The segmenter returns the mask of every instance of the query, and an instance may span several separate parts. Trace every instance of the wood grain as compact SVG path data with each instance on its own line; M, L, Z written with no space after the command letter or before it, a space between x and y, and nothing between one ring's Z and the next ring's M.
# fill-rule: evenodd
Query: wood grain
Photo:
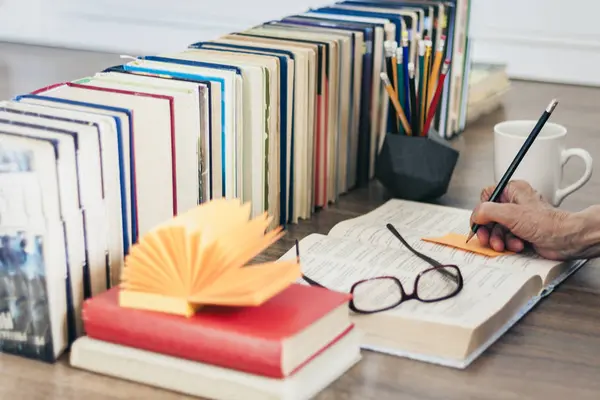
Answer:
M466 370L461 371L365 351L363 361L318 396L318 400L421 399L463 400L468 399L599 399L600 392L600 262L594 259L541 303ZM507 95L504 107L473 124L461 137L453 141L453 146L460 151L460 158L448 192L436 203L471 209L477 204L482 187L492 183L493 141L492 129L494 124L505 119L537 118L551 98L558 98L560 103L551 120L565 125L569 129L568 146L585 147L600 164L600 89L514 81L513 89ZM190 398L170 392L72 369L64 357L57 365L49 365L8 355L0 355L0 399L45 400L81 399L90 400L119 399L171 400ZM54 82L79 78L120 62L117 56L83 52L4 44L0 44L0 98L4 99ZM372 210L388 199L380 184L374 183L368 187L343 196L337 204L290 228L288 235L264 254L263 258L274 259L293 246L293 240L314 232L327 233L336 223ZM588 184L565 201L561 207L575 211L600 202L600 174L595 173ZM573 181L582 173L582 165L574 163L566 167L565 184Z

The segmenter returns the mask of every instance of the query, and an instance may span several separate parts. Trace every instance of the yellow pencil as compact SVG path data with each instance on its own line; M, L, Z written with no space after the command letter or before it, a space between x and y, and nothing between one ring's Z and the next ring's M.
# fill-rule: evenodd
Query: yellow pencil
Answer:
M380 76L384 84L386 90L394 107L402 125L408 135L410 136L412 135L412 131L400 104L398 100L397 95L394 89L388 76L385 72L381 72Z
M427 109L429 104L428 99L428 90L429 68L431 53L431 41L426 38L425 45L425 51L423 73L423 89L421 103L422 117L420 123L420 129L422 130L424 125L426 116L428 111Z
M440 69L441 67L444 49L446 37L445 35L441 35L440 43L435 54L435 58L433 64L430 78L428 98L428 104L431 104L431 102L437 86L437 82L439 78Z

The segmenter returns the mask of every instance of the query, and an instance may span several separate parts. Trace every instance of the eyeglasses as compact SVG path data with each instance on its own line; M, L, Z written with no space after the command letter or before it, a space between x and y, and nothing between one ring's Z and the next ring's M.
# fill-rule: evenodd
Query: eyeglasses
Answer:
M383 276L366 279L355 282L351 287L350 292L352 296L349 307L354 313L369 314L385 311L396 307L407 300L416 300L426 303L439 302L456 296L463 289L463 278L459 268L455 265L445 265L421 253L408 244L392 224L386 224L387 229L407 248L418 257L432 266L419 273L415 279L412 293L407 293L399 279L392 276ZM303 279L311 285L326 288L321 284L302 274ZM298 241L296 239L296 254L298 259L300 258Z

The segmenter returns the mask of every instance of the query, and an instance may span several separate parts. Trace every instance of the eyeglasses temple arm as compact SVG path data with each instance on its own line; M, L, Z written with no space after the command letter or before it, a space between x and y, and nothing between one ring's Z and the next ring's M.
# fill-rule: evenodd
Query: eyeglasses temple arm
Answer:
M306 281L308 283L313 286L317 286L322 288L326 288L326 287L322 285L308 277L303 274L302 275L302 279ZM300 260L299 243L297 239L295 241L296 254L297 262L300 263Z
M443 267L444 265L422 253L421 253L415 249L403 238L392 224L388 223L386 226L394 236L400 240L404 246L408 248L411 252L417 256L430 264L435 267ZM457 281L458 281L458 277L446 270L442 269L435 269L439 272Z

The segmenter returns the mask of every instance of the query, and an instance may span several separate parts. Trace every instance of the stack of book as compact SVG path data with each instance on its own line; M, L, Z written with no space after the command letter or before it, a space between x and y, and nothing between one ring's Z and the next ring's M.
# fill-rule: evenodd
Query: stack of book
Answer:
M0 103L0 225L2 240L0 258L0 346L3 351L54 362L87 329L81 317L84 300L98 296L119 283L124 260L136 243L156 226L209 200L236 198L252 205L251 216L266 213L274 217L270 228L298 222L330 204L352 188L366 185L371 180L381 139L388 131L387 119L390 103L381 81L381 73L386 71L385 42L405 43L409 62L418 63L418 49L425 40L437 49L439 39L446 37L441 57L450 64L433 126L445 138L457 132L464 78L469 1L406 0L402 1L345 1L192 45L180 52L127 59L92 76L49 86Z
M294 284L259 307L206 309L190 318L122 307L118 303L118 289L113 289L86 301L84 308L84 324L87 336L77 340L71 348L71 366L98 373L201 397L217 399L309 399L328 386L360 360L360 338L348 315L348 295L337 292Z

